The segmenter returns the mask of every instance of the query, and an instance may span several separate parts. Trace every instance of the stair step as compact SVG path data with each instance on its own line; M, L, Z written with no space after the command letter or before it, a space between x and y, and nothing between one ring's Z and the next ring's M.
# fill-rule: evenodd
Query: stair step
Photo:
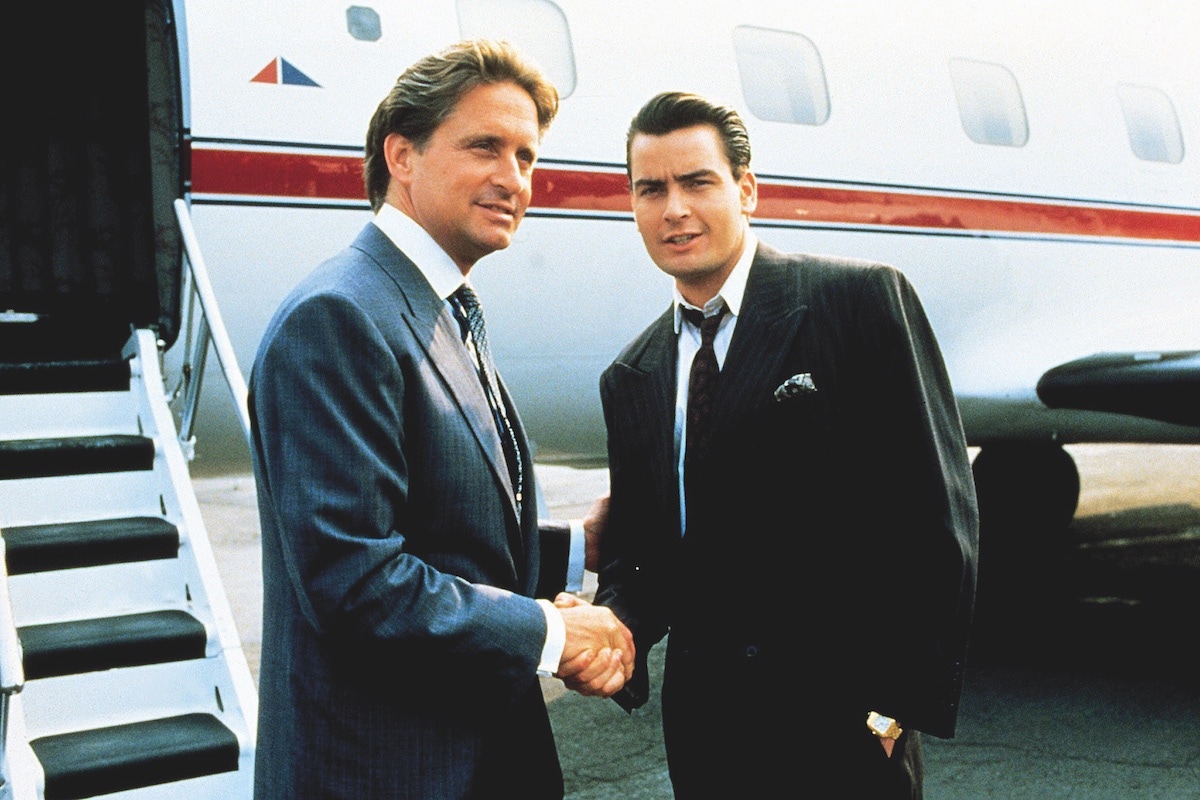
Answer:
M0 395L45 394L118 391L129 391L131 373L129 362L119 358L100 358L41 362L0 363Z
M129 434L112 434L108 435L42 439L17 439L0 441L0 479L14 479L131 471L152 469L154 461L154 441L147 437Z
M192 659L204 657L208 637L204 625L188 613L178 610L164 610L138 614L18 627L18 635L22 645L25 676L27 680Z
M180 540L177 526L160 517L128 517L116 519L10 527L2 531L6 547L8 572L12 575L140 561L176 558Z
M29 743L45 771L45 800L74 800L237 770L240 746L236 736L214 716L202 712L180 716L42 737Z

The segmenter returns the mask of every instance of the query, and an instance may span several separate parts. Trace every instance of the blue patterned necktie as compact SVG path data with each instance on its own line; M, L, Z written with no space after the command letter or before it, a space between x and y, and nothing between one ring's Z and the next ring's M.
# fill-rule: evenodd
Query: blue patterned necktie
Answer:
M508 467L516 499L519 517L523 488L523 464L514 432L501 399L495 366L490 353L482 309L478 298L469 285L464 284L452 295L460 315L460 322L465 321L476 354L477 370L502 441Z

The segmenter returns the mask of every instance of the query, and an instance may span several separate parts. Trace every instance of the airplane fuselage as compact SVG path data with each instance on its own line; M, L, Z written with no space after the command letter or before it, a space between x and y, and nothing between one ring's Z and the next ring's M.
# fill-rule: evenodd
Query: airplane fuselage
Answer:
M722 99L741 109L751 132L761 200L752 222L761 238L784 250L836 253L890 262L908 274L921 294L944 352L971 444L1011 441L1081 442L1096 441L1195 442L1200 428L1143 416L1045 405L1035 390L1042 375L1059 365L1099 353L1160 353L1200 349L1194 299L1200 296L1200 163L1188 150L1200 128L1196 60L1182 48L1181 19L1167 3L1153 16L1067 4L1050 14L1019 3L1002 10L971 4L878 8L865 4L714 3L691 15L672 5L565 2L539 4L557 15L544 30L513 30L515 22L488 15L505 4L375 4L378 39L356 38L343 6L318 2L278 15L261 3L187 6L192 213L240 361L247 368L268 315L299 277L341 248L371 219L361 185L362 140L368 116L400 70L422 54L487 25L549 55L564 95L561 112L543 143L532 206L512 246L481 261L471 275L487 302L495 356L543 455L603 456L604 440L597 393L598 374L624 344L668 305L671 283L648 259L632 221L624 168L624 133L633 112L657 90L681 88ZM782 121L751 84L770 73L755 47L773 48L811 45L827 94L820 121ZM981 143L968 118L959 68L998 67L1019 86L1018 143ZM1123 94L1148 88L1167 98L1183 136L1181 159L1149 160L1136 153ZM203 418L197 463L208 459ZM1148 38L1163 45L1152 52L1138 44ZM229 402L210 386L214 406Z

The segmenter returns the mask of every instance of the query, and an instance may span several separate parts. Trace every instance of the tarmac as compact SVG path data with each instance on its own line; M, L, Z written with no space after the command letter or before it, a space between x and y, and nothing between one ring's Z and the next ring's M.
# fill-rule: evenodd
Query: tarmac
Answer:
M949 741L925 736L927 800L1200 800L1200 658L1193 652L1200 591L1200 448L1188 446L1091 445L1072 448L1085 486L1069 546L1030 554L1027 570L1015 575L977 627L957 735ZM569 800L655 799L672 797L665 764L657 690L648 704L630 716L610 701L571 694L555 679L544 679L543 688L559 748ZM259 533L253 480L246 474L194 478L194 484L247 659L255 679L261 641L261 595ZM607 471L538 464L538 475L552 517L580 517L607 487ZM651 651L651 686L660 685L662 645ZM851 785L830 790L828 798L859 798ZM588 574L583 595L590 598L596 576ZM789 685L780 691L804 691L803 685ZM784 788L780 797L801 796Z

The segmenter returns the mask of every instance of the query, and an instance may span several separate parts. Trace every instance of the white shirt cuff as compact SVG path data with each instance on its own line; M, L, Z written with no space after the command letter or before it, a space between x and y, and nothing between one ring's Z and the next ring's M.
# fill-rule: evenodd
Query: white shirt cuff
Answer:
M570 541L565 590L569 592L582 592L585 567L585 534L582 520L573 519L569 521L570 527Z
M547 634L537 671L540 676L551 676L557 671L565 644L566 631L564 622L560 611L548 600L538 599L537 602L545 615L547 624Z

